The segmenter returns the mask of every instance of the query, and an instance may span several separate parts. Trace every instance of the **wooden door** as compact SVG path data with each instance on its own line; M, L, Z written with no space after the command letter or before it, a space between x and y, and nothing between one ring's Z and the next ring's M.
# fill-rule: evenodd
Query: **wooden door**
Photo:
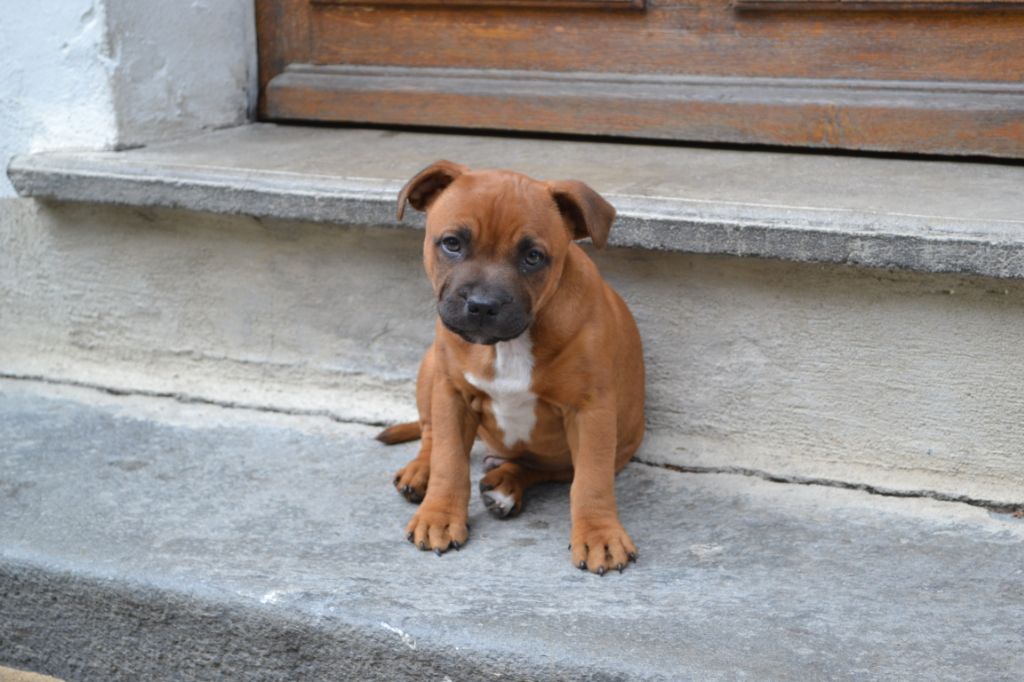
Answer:
M668 140L1024 158L1024 10L1024 1L896 0L257 0L261 85L260 114L267 120L346 122L620 136Z

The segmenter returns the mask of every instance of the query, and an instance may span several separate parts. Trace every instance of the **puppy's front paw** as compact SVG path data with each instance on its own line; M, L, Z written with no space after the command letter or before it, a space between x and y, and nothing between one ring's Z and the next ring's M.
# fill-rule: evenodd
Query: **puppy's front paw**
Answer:
M406 528L407 539L422 550L431 550L439 555L451 548L458 550L467 542L469 529L465 512L459 513L454 513L450 510L442 508L428 508L421 506L414 515Z
M430 470L429 460L417 458L411 461L404 467L397 472L393 480L396 490L411 502L418 503L422 501L426 493Z
M580 522L574 523L570 547L573 565L583 570L588 570L603 576L607 572L613 569L622 572L629 562L637 560L638 552L636 546L617 519Z

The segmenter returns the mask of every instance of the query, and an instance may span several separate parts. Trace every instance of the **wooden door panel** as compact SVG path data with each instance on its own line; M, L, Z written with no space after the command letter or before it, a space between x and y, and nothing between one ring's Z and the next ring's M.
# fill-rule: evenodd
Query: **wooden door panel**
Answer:
M945 154L959 154L965 128L973 129L972 148L994 156L1014 156L1015 141L1024 137L1024 102L1017 86L922 85L915 91L912 83L882 83L851 90L847 82L798 79L746 79L666 77L604 77L575 73L549 74L542 80L527 72L375 67L293 66L270 83L268 115L273 119L365 122L415 126L435 121L462 128L554 132L585 130L591 134L663 139L713 140L718 142L897 151L910 148Z
M984 16L962 17L943 12L927 16L900 17L894 24L888 14L808 13L782 20L763 14L741 21L723 1L714 12L667 11L672 8L627 14L503 11L428 12L404 9L378 9L371 13L340 12L329 21L315 22L312 41L317 47L314 63L401 66L490 68L494 69L734 76L919 80L1021 81L1024 70L1024 14L998 19Z
M1024 157L1024 12L935 10L883 11L740 9L725 0L697 0L688 3L650 0L642 10L543 8L499 6L445 7L369 2L289 0L258 0L263 95L260 112L271 119L338 121L614 135L693 141L772 144L833 148ZM287 26L265 27L283 18ZM274 39L285 48L269 48Z
M734 0L734 4L737 8L774 10L789 9L802 11L810 9L841 10L900 10L904 11L946 9L958 11L986 11L994 9L1018 9L1024 0Z
M406 5L436 7L469 6L531 7L535 8L560 9L568 8L577 9L643 9L645 4L644 0L310 0L314 4L354 5L366 7L375 6L397 6Z

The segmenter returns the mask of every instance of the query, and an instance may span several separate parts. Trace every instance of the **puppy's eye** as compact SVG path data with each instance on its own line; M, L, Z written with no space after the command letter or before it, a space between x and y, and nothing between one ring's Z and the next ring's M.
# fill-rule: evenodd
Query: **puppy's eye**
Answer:
M446 236L441 241L441 246L444 251L450 254L456 254L462 251L462 244L458 237L452 236Z
M543 252L538 249L532 249L526 253L523 258L523 262L526 266L531 268L539 266L540 264L544 262L545 256Z

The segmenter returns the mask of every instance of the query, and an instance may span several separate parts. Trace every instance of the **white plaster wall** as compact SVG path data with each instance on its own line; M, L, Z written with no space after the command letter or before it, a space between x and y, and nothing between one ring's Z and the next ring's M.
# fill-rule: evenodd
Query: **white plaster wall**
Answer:
M21 0L0 0L0 163L5 168L10 158L16 154L66 148L108 148L117 142L117 130L111 78L114 68L106 42L106 20L104 3L96 0L61 0L57 2L25 2ZM0 179L0 197L15 195L4 173Z
M159 0L65 0L35 3L18 0L0 0L0 164L5 168L13 155L59 149L103 149L140 145L201 130L244 124L256 97L256 62L253 0L201 0L166 2ZM0 179L0 198L15 195L5 173Z
M109 40L116 67L113 80L114 101L118 122L118 144L124 146L133 146L205 129L239 125L247 120L248 110L256 95L255 27L252 0L200 0L165 2L150 0L106 0Z

